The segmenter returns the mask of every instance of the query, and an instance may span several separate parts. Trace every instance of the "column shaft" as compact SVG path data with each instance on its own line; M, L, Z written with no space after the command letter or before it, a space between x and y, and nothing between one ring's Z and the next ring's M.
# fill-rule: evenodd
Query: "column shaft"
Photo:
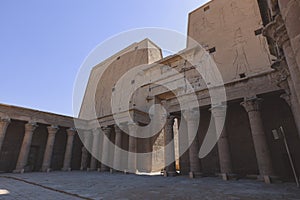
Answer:
M135 137L137 128L134 124L128 124L129 136L129 143L128 160L128 171L132 173L136 173L137 169L137 155L136 157L137 149L137 138Z
M225 126L224 127L225 123L226 107L221 105L210 108L213 115L217 134L220 134L220 136L217 143L218 149L219 160L220 166L220 170L222 177L224 180L228 180L228 175L233 173L232 172L232 167L230 151L229 147L229 143Z
M101 171L109 171L110 167L109 163L110 164L111 163L110 156L109 146L111 132L111 128L109 127L104 127L103 130L104 131L103 142L102 158L101 160L102 162L101 167Z
M26 170L24 169L27 163L30 149L32 138L34 131L37 127L37 124L35 123L30 123L32 122L25 124L25 133L20 151L17 162L16 168L14 171L14 172L18 173L20 172L22 173Z
M88 151L85 146L82 146L82 147L81 151L82 149L81 160L81 165L80 170L86 170L88 166L87 167L88 157Z
M146 138L148 139L143 140L143 143L146 155L145 153L140 160L138 161L141 162L142 162L142 172L150 173L152 170L152 143L151 138Z
M91 148L92 137L91 139L92 134L90 130L85 130L84 132L83 139L83 143L81 159L81 166L80 170L86 170L88 167L88 159L89 153L87 148Z
M285 93L280 96L281 98L285 100L288 105L289 105L291 110L293 114L295 124L297 128L297 131L300 138L300 105L296 95L296 92L292 81L290 76L283 73L282 72L283 75L281 76L286 76L286 79L280 78L280 80L284 80L278 83L278 86L285 90ZM281 71L282 71L286 70L287 66L287 63L283 61L279 68L276 70Z
M92 152L91 156L90 171L91 169L93 171L97 169L97 165L99 157L99 149L103 146L101 145L100 144L100 133L98 129L94 129L93 132L93 137Z
M185 111L184 114L185 120L186 118L187 125L188 139L191 144L189 148L190 167L190 171L189 174L191 178L201 175L201 162L198 155L200 148L199 141L197 136L198 128L199 123L198 118L195 111Z
M8 125L10 124L10 119L8 118L0 118L0 153L2 148L2 147L6 133Z
M165 149L164 154L165 152L165 159L164 157L165 163L166 172L165 176L175 176L176 174L175 152L174 137L174 133L173 128L175 116L168 116L166 124L164 134L165 132L164 143Z
M122 161L121 157L122 151L121 147L122 145L122 131L116 124L115 127L115 142L114 159L114 163L113 165L115 170L121 171L125 169L122 169L122 165L121 161Z
M263 99L256 98L253 98L249 99L244 99L246 100L240 104L246 109L248 115L251 129L254 146L260 175L264 179L266 183L270 183L270 176L273 175L273 170L271 158L270 153L267 142L266 136L264 132L262 119L261 118L260 108L262 100Z
M64 158L63 171L71 171L71 164L72 154L73 146L74 136L76 132L74 129L68 129L67 132L68 137L67 140L66 148Z
M48 172L50 171L52 155L53 151L54 144L55 140L55 136L58 130L58 127L56 126L49 126L48 128L47 126L48 132L48 137L45 151L43 160L42 169L43 172Z

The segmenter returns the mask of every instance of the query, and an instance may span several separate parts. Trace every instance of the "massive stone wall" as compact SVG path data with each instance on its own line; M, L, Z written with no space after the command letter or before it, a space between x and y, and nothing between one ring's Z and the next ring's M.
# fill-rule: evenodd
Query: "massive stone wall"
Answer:
M272 56L270 55L266 38L261 35L263 25L257 0L213 0L189 14L188 35L199 43L210 52L219 68L225 82L239 78L245 74L246 76L267 70L270 68ZM188 46L189 48L193 42L188 42Z
M162 53L160 49L150 41L146 39L138 43L135 43L118 53L114 55L110 58L94 67L91 72L86 91L81 108L79 116L80 118L89 119L95 119L95 113L97 118L105 116L111 115L111 98L113 90L115 85L122 75L123 75L130 69L140 65L152 63L162 58ZM101 72L104 74L100 77Z

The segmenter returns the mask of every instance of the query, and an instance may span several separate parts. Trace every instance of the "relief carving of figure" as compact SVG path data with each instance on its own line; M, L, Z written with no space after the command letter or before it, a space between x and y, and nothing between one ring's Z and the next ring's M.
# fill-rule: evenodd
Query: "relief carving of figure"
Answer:
M236 72L236 79L239 75L240 74L245 73L249 71L249 65L247 57L245 50L245 47L247 43L242 34L241 28L238 28L235 32L234 37L234 41L233 48L235 51L235 56L233 62Z

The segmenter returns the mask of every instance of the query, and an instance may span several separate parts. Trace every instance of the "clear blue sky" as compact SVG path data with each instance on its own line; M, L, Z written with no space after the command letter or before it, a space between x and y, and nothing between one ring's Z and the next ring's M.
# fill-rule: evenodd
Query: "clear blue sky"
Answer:
M0 68L0 103L20 106L67 115L73 115L72 104L73 85L80 66L85 58L93 48L111 36L130 29L148 27L161 27L176 30L186 35L188 13L209 0L152 0L148 1L140 0L87 0L28 0L24 1L8 0L0 0Z

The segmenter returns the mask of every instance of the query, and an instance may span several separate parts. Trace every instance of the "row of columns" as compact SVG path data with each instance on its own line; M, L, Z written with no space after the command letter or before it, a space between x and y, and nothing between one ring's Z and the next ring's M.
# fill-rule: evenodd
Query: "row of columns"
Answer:
M260 175L266 182L270 182L270 176L274 175L270 153L268 147L265 132L264 134L263 124L260 111L262 99L254 97L245 99L246 100L240 104L244 107L248 114L251 130L259 171ZM224 128L217 144L219 153L220 168L223 178L227 181L228 175L233 173L226 129ZM25 132L16 167L15 172L24 172L27 162L32 139L34 132L38 126L35 122L30 122L25 125ZM166 167L166 175L171 176L176 175L175 160L175 156L174 139L173 125L175 116L169 115L165 127L165 135L164 139L165 145L171 143L174 147L166 149L165 156L174 161ZM93 130L92 150L94 155L102 155L102 160L107 161L110 159L107 150L109 147L109 138L112 131L112 127L106 127L102 129L107 139L102 138L98 129ZM56 126L47 126L48 134L46 147L43 158L42 171L50 171L55 136L59 128ZM201 163L198 154L200 146L199 139L189 138L190 141L193 141L189 149L190 167L190 177L201 175ZM63 170L70 170L74 136L76 132L74 129L67 129L68 136L64 158ZM116 135L115 140L115 144L113 166L121 166L121 154L119 149L122 142L122 130L116 126L115 131ZM187 123L188 132L198 132L198 126L196 113L192 111L183 113ZM10 121L8 118L1 118L0 123L0 148L1 148L6 131ZM221 117L222 107L214 107L210 110L215 118L215 125L217 130L221 130L221 125L216 118ZM85 146L82 151L81 169L87 169L88 152ZM137 152L137 138L130 136L128 150L131 152ZM136 157L134 153L128 157L128 169L137 169ZM91 170L97 170L97 159L92 156L90 166ZM137 127L129 123L128 128L130 135L134 135ZM108 171L109 167L101 162L100 171ZM90 141L83 141L88 145ZM100 144L101 140L104 143Z
M18 157L16 167L14 171L16 173L23 173L27 164L31 145L34 132L38 126L36 122L28 122L25 126L25 131L22 143ZM56 126L47 126L48 136L44 154L43 159L42 167L41 171L45 172L49 172L51 169L51 162L56 133L60 129ZM62 170L66 171L71 169L71 163L73 144L74 136L76 132L73 128L67 130L67 135L68 135L65 153L64 157L64 161ZM0 151L1 151L3 143L7 130L8 126L11 121L9 118L0 118Z
M88 170L90 171L97 170L97 164L99 159L102 161L98 167L98 171L107 171L114 170L109 167L113 166L114 169L120 169L123 163L124 159L122 153L122 132L121 128L116 125L114 127L107 126L101 128L102 132L98 129L93 130L93 137L85 137L90 141L85 141L85 145L91 145L92 152L90 162L90 166L88 169L88 157L89 153L85 146L83 146L82 151L81 166L81 170ZM131 172L135 173L137 169L137 158L135 153L137 152L137 138L130 135L135 135L137 127L133 124L129 123L127 125L129 133L128 151L134 153L128 155L127 164L128 166L122 170L126 171L130 170ZM113 127L115 132L115 141L113 151L110 147L110 137L113 131ZM88 130L86 134L90 134ZM103 133L104 135L100 134Z
M259 173L259 178L263 180L267 183L271 183L271 178L274 174L270 153L268 146L266 137L263 126L263 122L261 116L261 108L262 98L253 97L251 98L246 98L241 104L247 113L248 115L255 151L258 165ZM221 131L221 135L217 143L219 160L220 166L220 171L222 176L224 180L228 180L228 179L233 173L229 143L227 132L225 126L223 129L223 123L219 123L223 120L217 119L224 117L224 111L225 107L221 106L217 106L210 108L214 118L216 130ZM193 138L192 139L190 135L189 141L193 141L192 142L189 148L189 154L190 170L189 174L191 178L201 175L201 163L198 155L200 147L199 145L199 141L197 138ZM198 124L196 114L194 111L190 111L183 113L183 115L187 123L188 133L194 133L198 131ZM173 128L174 116L167 117L168 118L165 130L165 145L166 145L173 140ZM166 175L175 173L175 163L173 163L166 167ZM165 153L167 157L168 156L174 157L174 151L169 150Z

